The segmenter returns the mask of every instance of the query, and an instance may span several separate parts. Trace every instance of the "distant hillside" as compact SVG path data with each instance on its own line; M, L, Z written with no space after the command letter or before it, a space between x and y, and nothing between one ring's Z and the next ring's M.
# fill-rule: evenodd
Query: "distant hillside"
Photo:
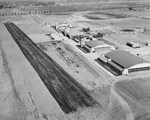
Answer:
M16 1L14 2L28 1L33 1L38 2L36 1L50 2L62 3L63 1L63 3L66 2L64 3L71 2L124 2L122 1L127 2L140 1L138 2L146 1L144 0L0 0L0 2L7 2L7 1L11 2ZM150 0L146 0L148 1Z

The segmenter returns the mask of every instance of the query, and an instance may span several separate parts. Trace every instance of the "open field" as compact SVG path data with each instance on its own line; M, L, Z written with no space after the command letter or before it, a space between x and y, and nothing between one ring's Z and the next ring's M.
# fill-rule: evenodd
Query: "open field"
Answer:
M125 28L150 28L150 23L149 19L140 18L132 16L129 16L124 13L124 10L119 10L119 9L117 10L104 10L93 12L89 12L91 13L84 14L84 18L85 17L90 20L91 20L96 23L101 23L109 25L113 25L114 27ZM149 17L150 15L148 11L145 11L145 14L147 15L142 15L144 14L137 11L137 13L141 14L141 15ZM135 12L135 10L133 13L134 16ZM137 16L139 16L138 14Z
M143 58L148 61L150 61L150 47L145 45L148 41L149 44L150 37L142 34L134 34L130 33L132 34L118 34L106 35L104 38L112 42L118 46L118 48L129 52L135 55L137 55L142 58ZM137 48L135 49L126 45L127 42L134 42L139 44L140 46L140 48Z
M33 34L29 35L29 38L33 40L32 41L35 43L44 42L49 42L50 40L49 36L47 36L44 34Z
M129 19L125 19L114 21L113 25L114 23L114 26L118 27L131 28L150 28L150 21L148 20L136 18L127 18Z
M142 47L146 45L145 44L147 41L149 44L150 40L150 37L141 35L142 34L116 34L112 35L109 36L108 34L108 36L112 38L112 41L118 43L122 45L126 45L127 42L132 42L139 43Z
M147 35L145 36L150 36L150 30L146 31L141 34Z
M26 32L24 33L31 34L38 34L49 33L49 31L48 30L44 28L40 29L39 26L39 24L33 23L29 24L25 24L19 25L20 28ZM34 25L35 25L35 28L31 27ZM33 32L30 32L31 31Z
M20 101L15 88L13 83L13 79L11 73L9 69L7 60L1 43L2 38L0 38L0 108L1 106L0 113L0 118L4 120L6 119L9 120L13 119L14 120L19 120L24 119L25 111L25 110L21 102L22 101Z
M42 29L40 25L35 22L31 23L23 23L19 22L22 23L17 25L21 28L19 29L23 29L21 30L25 31L26 34L43 34L46 33L44 34L49 33L49 29L44 27ZM32 27L35 26L34 28Z
M118 19L109 20L109 19L105 21L103 20L95 20L96 24L97 23L101 22L109 25L113 25L114 27L123 28L132 28L130 29L134 28L132 29L137 28L145 28L149 29L150 27L150 21L148 20L143 19L139 18L125 18L123 19L119 18L121 19L116 18Z
M116 83L115 86L119 94L127 101L130 106L131 110L133 113L135 117L135 120L143 120L141 119L148 120L150 118L149 114L150 109L149 98L150 94L149 93L149 87L150 89L149 84L150 86L149 82L149 78L138 78L140 79L136 79L121 81Z
M149 109L150 109L149 103L150 101L149 102L150 92L149 94L150 86L149 88L150 83L149 78L145 79L144 78L142 79L137 79L129 81L123 81L117 82L115 86L122 91L133 99L140 103Z
M142 9L141 7L141 10L136 9L138 10L120 10L122 9L118 10L120 9L116 10L110 10L100 11L102 12L114 15L119 15L117 16L121 15L120 16L135 17L148 18L149 18L150 14L150 12L149 14L150 9L145 7L145 8Z
M36 16L35 19L43 20L44 22L52 24L61 23L67 21L69 17L72 17L72 14L64 14L60 15L44 15Z

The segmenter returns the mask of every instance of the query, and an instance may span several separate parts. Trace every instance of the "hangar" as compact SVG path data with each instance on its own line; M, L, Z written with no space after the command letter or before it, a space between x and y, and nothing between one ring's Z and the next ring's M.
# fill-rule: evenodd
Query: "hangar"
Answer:
M99 49L105 48L106 49L110 49L113 47L101 41L95 40L91 40L93 41L89 41L85 42L85 45L83 46L91 52L94 52Z
M72 29L67 29L65 34L67 34L65 35L72 39L77 39L75 38L79 39L77 38L82 38L86 35L84 33L79 30L75 28L70 28Z
M105 58L107 58L107 64L112 67L116 70L120 72L121 74L126 75L130 73L139 71L150 70L150 63L147 61L132 54L131 54L128 52L121 50L114 50L110 52L109 52L104 55Z

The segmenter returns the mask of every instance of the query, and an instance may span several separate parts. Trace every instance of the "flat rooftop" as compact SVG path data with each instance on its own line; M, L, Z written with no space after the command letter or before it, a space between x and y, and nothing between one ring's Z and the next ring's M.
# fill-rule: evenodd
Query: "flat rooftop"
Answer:
M82 35L86 35L84 33L75 28L71 28L70 30L69 28L69 35L75 36Z
M88 46L91 48L101 45L107 45L107 44L101 41L97 40L93 40L91 41L87 41L86 44Z

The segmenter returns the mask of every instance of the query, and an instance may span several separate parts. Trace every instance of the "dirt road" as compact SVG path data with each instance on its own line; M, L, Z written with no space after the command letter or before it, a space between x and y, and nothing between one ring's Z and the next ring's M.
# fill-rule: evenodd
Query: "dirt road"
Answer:
M114 95L120 102L122 106L126 113L126 120L134 120L134 117L127 102L116 92L115 88L114 84L115 86L115 82L113 85L112 83L111 90L112 95Z

